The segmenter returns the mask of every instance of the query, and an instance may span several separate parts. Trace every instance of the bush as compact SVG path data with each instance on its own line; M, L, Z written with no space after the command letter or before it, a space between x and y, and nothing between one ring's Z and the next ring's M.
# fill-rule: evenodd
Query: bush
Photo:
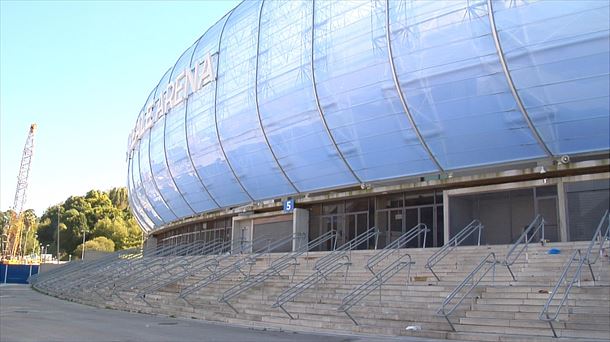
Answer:
M85 248L85 252L94 250L95 251L110 252L114 252L115 244L113 241L105 237L97 237L93 239L85 242L84 246ZM83 244L79 244L75 250L75 255L78 259L82 256Z

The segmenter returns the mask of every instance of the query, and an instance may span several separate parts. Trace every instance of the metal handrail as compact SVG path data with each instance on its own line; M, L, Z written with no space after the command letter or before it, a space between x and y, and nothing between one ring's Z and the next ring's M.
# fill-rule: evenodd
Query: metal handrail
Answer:
M602 254L603 249L605 245L606 241L610 241L610 213L608 209L607 209L601 219L596 230L593 235L592 239L590 242L586 251L585 257L593 279L594 284L596 280L592 267L597 261ZM591 258L592 252L596 242L599 242L599 248L595 254L595 258L592 262ZM606 229L603 233L604 226L604 222L606 222Z
M318 260L314 265L314 272L300 282L292 286L285 290L276 298L276 302L271 306L274 308L279 308L292 319L295 318L283 307L286 303L294 299L303 292L308 289L317 284L322 280L326 280L328 276L344 266L347 266L346 272L346 276L349 269L351 257L351 250L357 247L363 243L374 237L376 240L375 247L377 243L379 232L378 228L372 227L334 250L334 251ZM344 258L343 262L339 261Z
M355 325L359 325L357 321L352 316L348 311L351 308L369 295L373 291L378 288L380 289L380 299L381 297L381 286L404 268L407 267L407 283L410 276L411 267L414 263L410 255L408 254L404 254L377 273L373 273L373 276L367 281L354 289L342 299L342 303L337 310L342 311L353 321Z
M349 294L344 297L337 311L343 311L356 325L360 324L349 314L348 310L367 296L377 288L379 288L392 277L405 267L409 266L407 273L407 280L410 275L410 268L413 263L409 254L404 254L378 272L373 271L375 267L408 244L412 240L419 237L422 233L424 234L423 243L424 248L425 248L428 229L425 223L419 223L381 250L367 260L366 268L371 272L373 276L369 280L353 289ZM408 261L403 261L404 258L408 258Z
M110 260L114 260L124 254L131 253L137 249L128 249L130 250L118 251L113 253L91 261L89 260L84 260L72 262L66 265L50 271L43 274L37 281L42 283L53 280L59 277L63 277L67 276L71 273L81 271L87 268L95 267L95 265L103 263Z
M136 296L137 297L144 299L146 295L168 286L170 284L174 283L174 277L185 272L189 272L193 264L191 260L184 258L177 258L174 260L163 266L163 272L159 274L151 281L145 281L146 285L140 289ZM215 259L206 257L207 255L221 253L224 246L222 239L215 239L205 244L198 250L196 255L202 259L207 260ZM175 269L179 271L179 273L175 273Z
M66 291L73 292L81 288L89 287L86 285L92 284L95 286L105 284L103 280L113 275L114 272L125 264L133 262L132 260L136 260L142 258L142 253L133 253L135 254L124 255L117 259L91 268L83 274L83 272L72 276L72 279L64 279L63 283L66 284Z
M180 298L186 301L186 297L198 290L220 280L229 275L237 271L241 272L244 276L248 277L250 274L246 274L241 270L243 266L248 265L252 266L256 261L256 259L271 252L276 249L283 246L288 243L305 236L305 233L296 233L270 243L265 247L254 252L239 259L230 265L219 270L218 270L202 280L182 290L179 295Z
M540 313L538 319L544 321L548 322L553 333L554 337L558 337L557 333L552 323L552 322L557 320L561 310L567 299L574 284L580 282L580 277L582 270L582 268L586 261L586 258L582 256L581 251L578 249L572 253L572 254L564 266L562 273ZM554 314L550 316L549 309L558 291L562 284L568 277L569 271L575 261L578 262L576 270L571 280L567 283L566 288L559 304Z
M425 268L429 269L436 279L440 281L440 279L437 274L433 271L433 267L437 264L459 246L463 242L473 233L478 231L478 239L477 246L480 246L481 232L484 227L482 223L479 220L475 219L466 226L456 235L452 238L442 247L428 258Z
M380 251L368 259L366 267L371 273L376 274L372 269L382 261L386 259L397 250L406 246L405 245L421 234L424 233L423 245L425 249L427 234L430 230L425 223L419 223L410 229Z
M375 248L377 245L377 240L379 235L379 231L376 227L372 227L337 248L329 254L317 260L313 268L317 270L327 268L331 264L335 262L338 258L340 259L345 253L349 252L351 257L351 251L369 240L374 237L375 239Z
M47 275L35 284L35 288L42 289L42 288L51 289L55 284L66 285L72 285L74 281L79 281L84 278L83 273L97 270L97 268L109 263L111 263L121 259L125 256L137 255L141 255L141 249L130 249L128 250L119 251L92 261L88 260L74 263L73 266L67 265L56 270L56 272Z
M537 233L541 231L541 241L543 241L545 237L545 220L541 215L537 215L534 219L528 226L517 240L511 247L507 253L505 258L502 264L507 267L512 279L516 281L516 278L511 268L512 265L516 262L523 252L528 250L528 246Z
M491 252L485 257L481 261L449 295L445 299L439 308L437 309L436 314L445 318L451 327L453 331L457 331L454 326L449 317L462 303L467 296L471 293L474 288L480 283L490 270L493 270L492 275L492 282L495 282L495 269L498 262L495 253ZM447 306L453 301L464 288L468 289L448 311ZM483 270L479 277L475 281L475 276L482 270Z
M284 270L291 266L294 266L292 279L296 270L297 258L302 255L327 242L336 238L336 230L331 230L326 233L318 237L296 251L285 255L273 261L270 267L251 277L247 277L239 283L225 291L218 300L218 301L226 304L237 313L239 313L234 306L230 304L230 300L237 297L248 290L264 282L268 279L279 274Z
M117 291L127 289L133 286L149 279L157 275L156 271L163 268L166 263L171 262L172 259L167 257L181 256L179 255L183 252L191 252L193 249L193 245L199 245L203 241L197 241L182 245L176 245L167 254L157 257L147 257L141 258L134 268L126 274L120 276L120 277L113 285L113 294L117 294Z
M202 257L187 261L187 267L183 268L181 272L177 273L163 279L141 290L136 296L149 305L151 304L145 300L146 295L185 279L199 272L204 269L208 270L210 274L213 274L222 261L232 256L231 252L232 242L230 241L222 241L216 250L210 253L214 257L209 258ZM249 248L250 245L244 246L243 248ZM242 251L235 250L234 252L238 253Z
M595 282L595 276L591 265L597 262L606 241L608 241L610 232L610 215L608 210L606 210L592 238L584 255L583 256L580 249L574 251L564 266L561 275L558 280L539 315L538 319L548 322L555 338L559 337L552 323L553 321L557 321L562 308L568 299L572 288L577 283L579 287L583 266L587 264L593 280ZM568 277L569 271L576 260L578 263L574 274L568 283L558 306L553 315L549 314L549 308L553 301L559 289ZM591 261L590 257L597 240L601 243L594 261ZM605 221L608 221L605 233L602 233Z

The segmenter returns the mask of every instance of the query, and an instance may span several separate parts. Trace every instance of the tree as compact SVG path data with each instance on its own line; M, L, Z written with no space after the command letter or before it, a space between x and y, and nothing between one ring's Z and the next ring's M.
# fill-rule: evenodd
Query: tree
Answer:
M139 246L141 242L141 231L129 210L127 194L127 188L114 188L106 192L92 189L83 196L71 196L64 202L55 206L49 207L41 217L38 226L38 235L41 243L50 245L49 252L55 253L57 242L57 216L58 210L60 215L60 248L63 255L70 254L80 256L76 249L78 245L82 244L84 231L86 240L92 240L98 237L103 237L112 241L116 250Z
M128 235L127 227L124 220L120 217L112 219L105 217L97 222L91 234L96 237L104 237L109 239L113 241L117 249L123 249L126 240Z
M115 207L120 210L128 210L129 205L128 198L128 193L126 188L124 187L120 187L122 188L115 188L111 189L108 193L108 196L114 206Z
M90 251L113 252L115 248L114 242L106 237L97 237L93 239L85 242L84 246L85 252ZM74 251L74 256L78 257L82 256L83 244L79 244Z

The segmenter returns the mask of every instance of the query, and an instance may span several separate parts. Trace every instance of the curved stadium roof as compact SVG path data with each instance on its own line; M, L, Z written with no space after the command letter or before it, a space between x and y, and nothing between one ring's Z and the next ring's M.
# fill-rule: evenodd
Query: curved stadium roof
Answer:
M146 231L185 217L260 200L384 180L563 155L605 151L610 148L609 119L609 3L605 1L393 1L269 1L243 1L186 50L148 96L130 140L128 176L130 199L135 216Z

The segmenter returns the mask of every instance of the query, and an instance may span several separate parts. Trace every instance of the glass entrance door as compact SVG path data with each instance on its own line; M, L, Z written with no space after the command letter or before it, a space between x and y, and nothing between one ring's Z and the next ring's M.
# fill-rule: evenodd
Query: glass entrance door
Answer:
M368 212L359 212L355 213L345 214L345 232L344 239L343 243L347 242L353 239L357 236L365 232L368 228ZM365 243L354 247L357 249L369 249L375 247L375 242L373 238Z
M378 248L382 248L394 241L408 230L420 223L426 224L429 231L426 238L426 246L429 247L443 245L442 210L442 205L427 205L425 206L408 207L397 209L387 209L378 211L378 221L380 232L380 238ZM416 248L423 246L423 234L416 239L412 240L406 247Z
M336 246L338 247L353 239L358 235L364 233L368 228L368 212L357 212L353 213L321 216L320 235L324 234L331 230L336 230ZM358 246L358 249L365 249L373 247L374 249L374 240ZM327 244L327 250L332 250L332 245L329 241Z
M320 236L334 229L336 233L336 246L340 246L342 244L344 229L343 221L341 215L329 215L327 216L323 216L319 219L321 219L319 235ZM325 250L333 250L333 244L335 241L330 240L326 242L326 246ZM325 249L321 247L320 249Z

